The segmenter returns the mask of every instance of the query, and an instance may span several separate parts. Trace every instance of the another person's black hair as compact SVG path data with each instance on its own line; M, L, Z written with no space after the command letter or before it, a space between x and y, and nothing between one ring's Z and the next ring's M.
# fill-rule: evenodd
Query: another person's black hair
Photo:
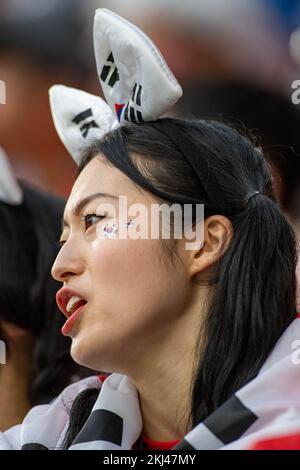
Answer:
M233 224L233 237L227 250L218 264L213 297L206 316L203 329L199 334L199 351L195 351L196 371L194 379L190 413L192 427L202 421L232 395L236 391L255 377L283 332L295 317L295 279L296 251L294 234L284 215L277 204L273 193L270 169L261 151L246 137L224 124L210 121L174 119L166 118L158 121L123 127L113 131L89 148L84 157L80 170L99 154L103 154L108 162L119 169L138 185L152 192L169 203L178 202L205 203L206 215L225 214ZM65 449L69 446L87 418L99 392L87 390L81 393L74 402L71 411L70 426L65 439ZM207 177L196 173L184 155L186 151L190 152L189 157L201 162ZM222 207L214 206L216 191L224 197ZM177 142L189 142L188 148L174 143L174 135ZM247 201L250 194L256 191L260 193ZM200 337L202 344L200 353Z
M51 276L51 268L58 250L58 241L61 229L61 221L65 203L63 199L33 188L25 183L21 183L24 199L20 205L11 205L0 202L0 217L1 221L0 238L0 319L21 327L30 332L34 336L33 379L29 393L32 404L47 403L58 394L74 379L87 375L87 370L79 366L72 360L69 352L70 348L70 340L62 335L60 331L63 321L63 316L58 309L55 299L55 295L60 286ZM7 342L8 349L7 353L9 358L9 342Z

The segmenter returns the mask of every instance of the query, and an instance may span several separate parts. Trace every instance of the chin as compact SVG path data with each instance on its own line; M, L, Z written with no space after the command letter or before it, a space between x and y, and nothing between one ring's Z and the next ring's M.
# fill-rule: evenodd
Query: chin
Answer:
M94 356L93 351L89 350L89 345L75 337L75 338L72 339L70 354L73 360L80 365L93 369L95 368L90 364L94 361L93 360Z
M99 350L96 351L95 348L91 348L91 342L88 340L79 339L77 336L72 339L72 343L71 347L70 354L73 360L80 365L84 366L90 369L97 371L102 371L106 369L103 366L103 360L99 360L99 356L102 359L103 356Z

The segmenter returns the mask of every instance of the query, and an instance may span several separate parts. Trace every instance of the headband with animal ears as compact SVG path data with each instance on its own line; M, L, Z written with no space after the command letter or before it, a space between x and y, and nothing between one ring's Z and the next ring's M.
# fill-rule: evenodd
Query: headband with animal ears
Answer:
M2 148L0 146L0 203L3 202L7 204L14 205L20 205L23 200L23 194L22 190L17 181L14 175L7 156Z
M55 85L49 89L51 111L55 126L59 136L76 163L80 165L80 157L84 148L96 139L101 138L111 130L121 125L125 125L130 122L139 124L146 121L155 121L170 109L182 95L182 89L167 65L163 57L152 41L138 28L118 15L106 9L98 9L95 14L94 25L94 45L98 75L107 103L99 97L87 93L83 91L61 85Z

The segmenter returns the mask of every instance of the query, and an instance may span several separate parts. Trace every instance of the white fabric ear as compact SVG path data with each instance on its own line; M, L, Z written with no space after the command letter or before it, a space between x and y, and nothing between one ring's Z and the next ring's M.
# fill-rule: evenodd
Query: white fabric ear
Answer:
M23 195L22 190L19 185L14 175L10 164L7 156L1 147L0 149L0 201L9 204L14 205L18 205L22 203L23 199Z
M96 139L102 138L106 134L112 129L118 125L118 121L105 101L99 97L74 88L67 87L63 85L54 85L49 89L50 106L55 126L59 136L65 146L78 165L80 164L81 152L85 148Z
M55 126L59 136L76 163L80 164L82 151L96 139L100 139L111 130L121 124L156 120L171 108L182 95L182 90L158 49L146 35L134 25L107 9L98 9L95 14L94 27L94 43L98 75L108 104L100 98L80 90L60 85L55 85L49 89L50 105Z
M140 123L144 121L156 120L170 109L182 95L182 89L167 65L160 52L146 34L129 22L116 14L106 9L98 9L95 14L94 27L94 46L98 73L105 97L110 107L116 114L122 125L128 122Z

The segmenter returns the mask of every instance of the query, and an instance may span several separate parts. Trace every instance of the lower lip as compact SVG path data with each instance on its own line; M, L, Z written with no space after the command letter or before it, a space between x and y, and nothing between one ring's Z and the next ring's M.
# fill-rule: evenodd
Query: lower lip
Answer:
M82 305L69 317L61 329L62 334L66 336L68 336L73 328L76 321L78 317L86 305L85 303L84 305Z

